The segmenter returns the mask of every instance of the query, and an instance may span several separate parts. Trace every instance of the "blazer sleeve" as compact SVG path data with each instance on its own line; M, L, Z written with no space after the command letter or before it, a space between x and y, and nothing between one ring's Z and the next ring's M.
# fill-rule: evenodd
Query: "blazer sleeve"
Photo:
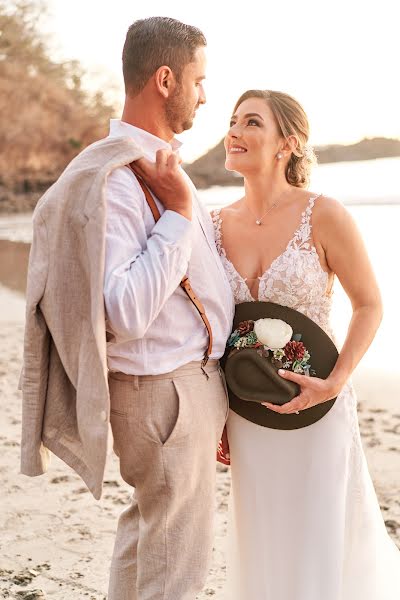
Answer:
M44 446L41 438L48 379L49 359L50 335L46 322L40 308L40 302L44 294L47 278L49 261L46 226L40 215L34 216L33 227L33 239L29 259L26 298L26 315L23 366L20 381L22 392L22 424L21 447L21 473L30 476L41 475L47 470L51 453Z

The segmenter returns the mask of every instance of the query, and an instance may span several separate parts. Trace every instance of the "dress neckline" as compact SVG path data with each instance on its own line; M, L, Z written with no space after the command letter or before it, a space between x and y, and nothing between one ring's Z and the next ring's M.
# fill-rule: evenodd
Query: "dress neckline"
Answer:
M315 254L322 272L328 277L328 274L324 271L320 265L318 255L314 246L312 246L307 242L301 242L301 234L303 229L308 226L310 231L312 226L310 220L312 209L316 200L323 194L319 193L310 197L307 207L301 214L301 221L299 226L295 231L292 237L287 244L284 250L276 257L272 261L269 266L258 279L259 283L257 298L254 298L247 283L248 279L244 277L239 273L234 265L227 256L222 244L222 220L220 216L222 208L216 209L213 214L218 218L218 237L217 244L219 253L224 257L229 267L245 286L250 300L255 301L259 300L260 283L264 280L277 263L290 249L301 248ZM297 240L300 240L300 244L296 245ZM310 238L308 234L307 239Z

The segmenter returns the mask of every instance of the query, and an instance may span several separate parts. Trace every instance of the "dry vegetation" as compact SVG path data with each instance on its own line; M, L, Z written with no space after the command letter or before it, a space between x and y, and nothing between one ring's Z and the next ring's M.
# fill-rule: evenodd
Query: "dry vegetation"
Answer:
M81 82L84 75L82 68L76 61L57 63L53 61L40 29L40 22L45 10L43 0L22 0L15 2L0 0L0 212L31 209L40 194L59 174L66 165L80 150L93 141L102 137L107 133L108 121L113 111L100 93L92 95L82 89Z

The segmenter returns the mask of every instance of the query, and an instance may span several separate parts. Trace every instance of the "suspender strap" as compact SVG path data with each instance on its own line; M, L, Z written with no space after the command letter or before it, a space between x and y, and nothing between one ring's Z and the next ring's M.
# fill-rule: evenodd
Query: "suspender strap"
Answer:
M203 305L199 298L195 294L187 276L184 276L180 284L190 300L197 310L207 330L209 341L202 363L202 368L206 365L212 352L213 342L213 337L211 325L208 319ZM144 194L153 216L156 223L159 220L161 216L153 197L148 188L144 183L142 179L135 174Z

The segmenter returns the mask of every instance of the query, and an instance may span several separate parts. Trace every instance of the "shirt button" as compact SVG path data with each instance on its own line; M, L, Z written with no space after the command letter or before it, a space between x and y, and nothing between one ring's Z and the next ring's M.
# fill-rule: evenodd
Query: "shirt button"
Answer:
M106 420L107 422L107 413L104 409L100 414L101 420L105 422Z

